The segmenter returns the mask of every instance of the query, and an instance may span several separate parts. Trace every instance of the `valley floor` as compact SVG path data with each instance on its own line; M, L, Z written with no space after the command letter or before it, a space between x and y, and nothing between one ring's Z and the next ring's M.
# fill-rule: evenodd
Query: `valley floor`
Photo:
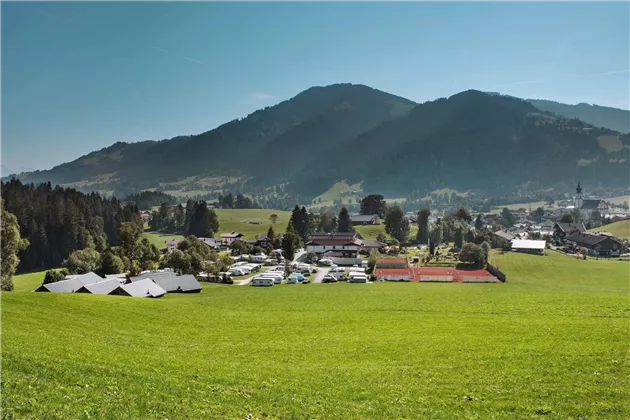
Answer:
M628 262L578 260L550 251L546 257L509 253L496 255L495 263L509 276L506 284L436 284L396 283L282 285L266 288L205 285L201 294L167 296L157 300L92 295L29 293L31 278L16 277L16 292L2 293L2 412L9 418L245 418L250 414L255 418L533 418L545 415L552 418L628 418L630 414L628 339L630 331L628 299Z

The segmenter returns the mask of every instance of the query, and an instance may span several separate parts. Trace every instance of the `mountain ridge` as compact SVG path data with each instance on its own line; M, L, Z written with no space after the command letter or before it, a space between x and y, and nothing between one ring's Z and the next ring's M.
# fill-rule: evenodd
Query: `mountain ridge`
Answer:
M133 143L119 142L48 170L18 174L24 182L50 181L55 184L81 183L85 189L116 185L131 192L154 187L158 184L193 176L244 176L249 179L243 188L259 190L278 184L286 184L297 193L301 189L308 195L313 195L342 179L354 180L365 179L367 188L377 190L396 184L396 193L403 192L409 182L424 182L428 187L451 186L443 183L458 183L467 188L471 187L456 177L461 171L449 164L449 160L465 165L458 155L463 151L478 160L482 158L471 145L471 141L498 160L508 157L519 160L515 150L531 158L531 146L546 147L554 156L546 160L562 170L543 169L549 175L567 177L571 171L596 178L583 169L597 161L598 172L627 162L626 135L541 109L528 100L503 95L470 90L422 104L363 85L345 83L312 87L276 105L261 109L202 133L157 141L151 140ZM476 161L476 170L467 175L483 178L478 187L500 187L499 179ZM622 149L615 152L598 150L597 139L599 135L618 136ZM521 181L524 177L505 167L509 178L505 187ZM579 144L592 155L571 151L567 144ZM394 167L381 174L373 169L383 167L383 161ZM425 169L431 167L438 172L428 176ZM541 165L541 159L535 157L535 165ZM496 148L505 150L494 154ZM430 152L422 154L420 148Z

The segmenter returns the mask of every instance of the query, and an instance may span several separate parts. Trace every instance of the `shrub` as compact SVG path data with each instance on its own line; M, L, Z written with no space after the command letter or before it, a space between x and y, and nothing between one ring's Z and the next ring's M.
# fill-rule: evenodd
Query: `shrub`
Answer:
M43 284L48 284L64 280L67 272L65 270L57 271L52 270L48 270L45 274Z

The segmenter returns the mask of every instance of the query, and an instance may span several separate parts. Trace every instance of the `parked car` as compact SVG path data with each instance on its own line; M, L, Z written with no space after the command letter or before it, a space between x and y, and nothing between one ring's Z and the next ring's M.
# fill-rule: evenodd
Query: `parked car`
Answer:
M310 280L308 279L306 279L302 281L301 284L309 284L310 282Z
M308 269L304 269L300 271L303 276L310 277L311 273L312 272Z
M319 272L319 268L315 267L312 267L311 271L314 273L315 273Z
M298 281L296 277L289 277L286 284L298 284Z
M297 279L298 282L301 282L305 280L304 276L302 274L298 273L294 273L290 275L289 278L293 278Z
M338 281L343 281L347 280L348 277L342 272L338 272L336 273L330 273L328 274L332 276Z
M335 283L338 281L336 277L332 275L328 274L327 274L323 277L322 282L323 283Z

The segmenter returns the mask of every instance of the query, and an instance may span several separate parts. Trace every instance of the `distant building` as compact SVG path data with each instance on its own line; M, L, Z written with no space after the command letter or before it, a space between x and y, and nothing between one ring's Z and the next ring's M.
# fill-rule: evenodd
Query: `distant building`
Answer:
M598 198L583 198L582 188L579 182L576 188L576 194L574 198L573 208L580 211L583 217L588 220L593 211L597 211L601 214L605 214L609 211L609 207L607 203L603 200Z
M171 240L167 240L166 242L167 248L167 252L169 252L169 253L176 249L178 246L183 240L177 239L173 239Z
M542 240L530 240L516 239L511 241L511 245L512 251L519 252L534 254L543 255L546 245L546 241Z
M381 223L379 218L378 215L374 214L372 215L356 215L350 216L350 220L353 226L362 225L380 225Z
M589 251L589 255L596 256L610 256L612 257L620 255L622 246L621 242L612 237L596 235L591 233L583 232L585 233L576 233L569 234L566 238L566 242L574 247L586 247Z
M306 251L321 254L330 251L341 254L347 257L355 257L363 245L363 242L357 238L356 233L352 232L344 233L320 233L313 233L310 240L306 245Z
M234 241L239 240L244 236L243 234L236 232L230 232L228 233L224 233L220 235L223 244L228 246L232 244Z
M553 227L553 236L556 241L564 242L567 236L573 233L578 233L585 232L586 229L583 223L563 223L557 222Z

